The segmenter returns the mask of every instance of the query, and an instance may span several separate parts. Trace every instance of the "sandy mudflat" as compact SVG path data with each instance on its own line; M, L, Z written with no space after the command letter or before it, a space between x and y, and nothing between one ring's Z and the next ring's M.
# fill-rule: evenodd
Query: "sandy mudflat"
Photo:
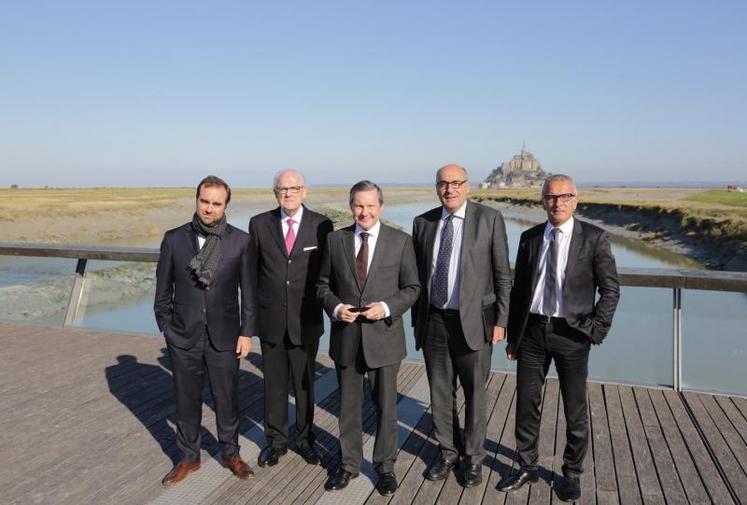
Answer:
M144 243L160 237L165 231L189 220L194 210L194 190L189 188L103 189L0 189L0 242L79 244L93 245L117 242ZM345 210L347 206L347 188L310 188L306 203L315 208L327 207ZM270 189L235 189L229 207L229 213L245 206L265 205L270 208L277 204ZM385 188L386 201L390 203L433 199L432 189L393 189Z

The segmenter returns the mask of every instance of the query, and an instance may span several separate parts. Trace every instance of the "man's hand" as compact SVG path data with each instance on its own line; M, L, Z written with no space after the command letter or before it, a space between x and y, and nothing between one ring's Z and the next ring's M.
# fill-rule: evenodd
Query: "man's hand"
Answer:
M350 310L356 308L352 305L348 304L342 304L339 309L336 316L337 319L347 323L351 323L355 321L359 314L359 313Z
M504 339L505 335L505 328L500 326L494 326L493 329L492 340L492 344L494 345L498 342Z
M512 361L517 359L516 350L513 344L508 344L506 348L506 353L507 359Z
M239 336L236 348L237 359L242 359L246 357L249 353L251 349L252 342L250 336Z
M375 302L368 305L361 310L361 314L368 319L374 321L380 320L386 318L386 311L383 304L380 302Z

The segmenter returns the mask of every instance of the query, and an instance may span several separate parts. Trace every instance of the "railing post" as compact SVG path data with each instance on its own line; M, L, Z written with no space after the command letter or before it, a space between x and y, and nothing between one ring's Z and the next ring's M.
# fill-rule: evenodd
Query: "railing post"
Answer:
M673 290L673 389L679 393L682 389L682 289L676 286Z
M83 291L85 270L87 263L87 259L83 258L79 258L77 261L76 270L64 321L63 326L68 326L73 324L79 309L81 299Z

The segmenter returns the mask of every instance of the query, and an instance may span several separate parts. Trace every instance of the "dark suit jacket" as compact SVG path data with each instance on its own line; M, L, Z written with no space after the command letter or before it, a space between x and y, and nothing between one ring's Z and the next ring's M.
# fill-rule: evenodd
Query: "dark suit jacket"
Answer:
M248 234L230 225L222 240L220 260L211 285L207 288L197 281L188 264L198 251L197 234L192 230L191 223L167 231L162 241L156 273L156 290L154 308L157 324L169 344L186 349L191 348L207 324L210 340L217 350L230 350L235 348L239 335L250 336L255 335L255 318L251 272L248 267Z
M619 288L615 260L612 254L607 233L601 228L575 218L565 273L563 292L563 301L568 325L585 335L592 343L599 344L608 333L619 298ZM514 284L512 289L507 342L517 349L526 327L534 289L538 280L537 263L538 265L546 222L525 231L521 236L516 262ZM595 303L595 293L597 289L601 298Z
M493 208L467 201L461 249L460 269L459 312L462 329L468 346L473 350L478 350L491 340L494 325L506 326L511 285L511 276L505 227L501 213ZM427 335L429 310L429 286L435 239L443 207L437 207L415 218L413 225L413 232L420 282L423 287L418 301L412 311L412 320L415 331L417 349L421 347Z
M317 339L324 331L322 308L316 298L316 288L322 249L326 243L326 237L333 229L333 224L328 218L305 207L294 246L289 256L286 250L281 219L280 207L255 216L249 222L249 253L250 271L257 275L258 337L267 342L281 343L287 330L290 341L296 345Z
M338 365L347 366L354 362L358 351L358 342L362 345L366 364L373 369L399 362L406 356L405 336L402 315L414 304L420 290L412 241L409 235L382 223L365 285L360 287L355 265L355 227L351 226L329 234L323 257L317 289L317 296L328 315L332 318L334 310L340 302L362 307L372 302L384 301L390 309L390 317L384 320L348 323L333 320L331 328L330 356Z

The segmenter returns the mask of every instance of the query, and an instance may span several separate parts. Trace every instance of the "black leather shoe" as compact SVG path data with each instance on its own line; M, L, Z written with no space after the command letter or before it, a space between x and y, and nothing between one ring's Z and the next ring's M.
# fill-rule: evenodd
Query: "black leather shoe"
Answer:
M380 495L385 496L391 495L397 490L398 486L397 480L395 474L390 472L388 472L379 474L379 479L376 485L376 489Z
M533 483L538 481L538 475L536 470L521 470L519 473L505 478L498 484L497 489L503 492L510 492L518 490L528 482Z
M565 477L563 483L556 491L558 498L562 501L567 502L571 502L579 500L581 496L580 479L577 477Z
M321 459L318 453L314 447L303 446L296 449L298 453L308 464L313 465L318 465L321 463Z
M466 464L465 469L463 483L463 487L467 488L476 486L482 482L481 465L477 464Z
M350 480L358 477L359 473L353 473L346 471L342 468L338 468L335 473L328 478L324 485L325 490L329 491L340 490L346 488Z
M444 480L452 469L457 465L457 458L451 459L439 458L426 473L425 478L432 481Z
M258 464L260 467L273 466L278 464L279 458L287 453L287 448L277 448L273 446L269 445L264 448L261 452L258 458Z

